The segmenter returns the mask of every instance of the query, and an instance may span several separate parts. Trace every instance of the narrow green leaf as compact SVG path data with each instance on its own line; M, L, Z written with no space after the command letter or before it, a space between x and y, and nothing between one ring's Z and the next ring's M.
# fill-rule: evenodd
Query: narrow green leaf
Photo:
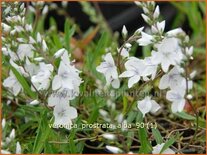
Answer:
M157 144L161 144L163 141L163 139L158 129L152 128L152 133L157 143Z
M38 154L42 153L43 147L47 141L49 134L50 136L50 131L51 131L48 124L47 119L47 113L48 112L44 111L41 117L41 118L38 129L37 130L37 136L36 136L34 144L32 153L37 154Z
M64 37L65 41L65 46L68 51L70 50L70 40L73 35L75 32L76 27L74 24L71 28L69 22L67 19L64 26L65 39Z
M190 115L185 112L178 112L173 114L175 114L175 115L184 119L189 120L195 120L196 118L194 116Z
M160 154L167 149L175 142L176 138L174 136L170 138L164 145L160 152Z
M139 138L141 145L139 152L140 153L145 153L146 154L151 152L152 151L152 147L148 139L147 132L145 128L139 128L139 132L138 130L139 134Z
M30 96L30 97L34 99L35 98L37 97L36 93L34 93L31 89L29 85L25 79L14 67L10 66L12 71L19 82L22 86L24 90L24 92Z

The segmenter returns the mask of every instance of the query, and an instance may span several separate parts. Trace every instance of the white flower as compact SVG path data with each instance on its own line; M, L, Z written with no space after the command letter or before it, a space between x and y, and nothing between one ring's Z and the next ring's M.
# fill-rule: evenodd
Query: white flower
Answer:
M42 57L37 57L33 59L35 60L34 61L40 62L44 60L44 58Z
M190 100L194 97L190 94L189 94L185 97Z
M78 97L79 91L79 89L77 90L61 89L51 94L48 99L48 105L52 107L59 103L67 103L70 101L68 100L73 100L77 95Z
M20 32L24 31L24 28L21 26L14 26L14 28L17 32L21 33Z
M15 64L11 58L10 61L9 61L11 66L15 68L19 73L26 77L28 76L28 72L27 74L22 66L18 66L16 63Z
M153 57L153 61L156 63L161 63L162 70L165 72L167 72L170 66L171 65L175 65L180 64L183 58L183 53L182 55L181 47L179 45L179 40L175 38L164 38L160 43L156 45L157 49L158 52L155 52Z
M42 42L42 48L43 52L46 52L48 49L47 45L44 39Z
M129 51L131 50L131 46L133 46L129 43L126 43L124 47L121 49L123 50L119 49L118 48L118 52L120 52L122 53L120 53L123 58L129 57ZM122 51L120 51L120 50L121 50Z
M11 92L15 95L13 96L17 96L21 91L22 89L23 91L23 89L21 85L15 76L12 71L10 71L9 76L9 77L4 80L3 85L5 87L9 89L10 91L11 89Z
M106 149L110 151L110 152L116 154L124 152L119 148L114 146L113 146L106 145Z
M130 57L130 58L125 64L126 71L122 73L119 77L127 77L129 78L128 83L128 87L131 88L135 83L139 82L140 79L144 70L146 67L143 61L139 59L134 57Z
M122 29L122 33L123 37L126 37L128 34L128 32L125 25L124 25Z
M2 129L5 127L6 123L6 122L5 118L3 118L1 123L2 125Z
M16 145L16 150L15 154L21 154L22 152L21 146L19 142L17 142Z
M185 34L185 33L181 28L177 28L172 30L171 30L167 32L166 33L167 36L170 37L175 37L179 34Z
M162 148L164 147L165 143L161 143L163 144L157 144L157 145L153 147L152 154L161 154L159 153L164 154L175 154L175 153L172 149L168 148L161 153Z
M146 97L142 100L137 102L137 106L140 111L142 112L143 116L144 117L146 113L150 112L153 113L157 112L161 107L160 106L156 101L150 99L152 98L148 96Z
M193 53L193 46L189 47L186 47L185 49L187 56L191 56Z
M150 18L144 14L141 14L142 17L147 24L150 20Z
M102 137L104 137L106 139L111 140L115 140L116 138L117 137L113 134L108 133L104 133L103 135L102 133Z
M163 75L161 79L160 78L159 89L165 89L169 87L172 89L176 89L178 87L182 85L180 84L184 82L185 84L185 78L181 76L181 72L179 71L178 67L175 67L171 69L167 74Z
M144 32L141 32L142 37L141 38L137 40L137 43L141 46L146 46L152 43L154 39L154 37L153 36L148 34Z
M15 129L11 129L13 130L11 131L9 137L6 137L6 144L9 144L13 139L14 141L15 135Z
M24 60L25 57L29 57L29 58L33 57L33 53L34 47L30 44L20 44L18 47L17 51L18 57L21 59L19 60Z
M166 96L167 100L171 101L172 103L171 108L173 113L180 112L182 112L184 108L185 104L185 97L184 99L185 94L185 90L183 88L179 88L175 90L171 90L167 92Z
M3 32L8 33L10 32L11 28L10 26L4 23L1 23L2 28Z
M39 32L38 31L36 39L38 43L41 43L42 42L42 38Z
M30 24L26 24L25 27L26 31L31 32L32 32L32 25Z
M143 76L147 76L151 75L151 77L152 81L155 77L157 72L158 65L157 64L153 62L152 57L147 57L144 59L144 63L146 67L144 71L143 72Z
M107 53L104 57L103 60L104 58L104 62L103 62L98 66L96 68L97 71L103 74L104 74L104 75L106 79L107 85L109 85L113 80L118 79L118 76L117 67L116 67L112 56L111 53Z
M32 105L38 105L40 102L37 100L34 100L28 104Z
M61 56L65 53L63 52L67 52L68 51L64 48L60 49L54 54L55 59L56 58L62 57Z
M76 118L78 114L77 115L77 110L73 107L69 106L69 104L67 103L58 103L54 108L54 109L53 113L55 118L54 125L58 127L61 125L65 126L67 129L71 129L70 128L72 124L72 119L75 119Z
M39 69L37 65L33 63L32 64L28 58L27 57L26 62L24 66L25 69L28 75L29 74L31 76L32 76L38 73L38 69Z
M1 154L12 154L12 153L6 150L1 150Z
M152 25L152 32L155 33L163 33L165 28L165 21L161 21L163 22L158 22L154 24L156 25Z
M77 70L74 66L68 65L67 65L62 61L61 60L60 65L58 70L58 74L54 77L52 84L52 89L55 90L62 88L66 88L72 90L79 88L79 87L82 82L80 77L79 76L79 70Z
M36 42L30 35L29 40L30 45L31 44L35 44Z
M54 68L53 67L51 64L40 63L39 66L39 70L37 74L33 76L32 76L31 80L35 86L38 90L44 90L48 88L49 86L51 73L52 73Z
M42 15L46 15L47 14L49 9L48 5L45 5L42 11Z
M157 19L158 18L160 14L160 9L158 5L155 9L153 16L154 19Z

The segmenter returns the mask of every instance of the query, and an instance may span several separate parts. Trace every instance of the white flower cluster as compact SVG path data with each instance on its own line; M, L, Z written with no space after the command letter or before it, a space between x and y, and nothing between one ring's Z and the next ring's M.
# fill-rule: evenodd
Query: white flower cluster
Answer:
M105 76L107 85L111 84L113 88L120 88L120 82L119 78L128 78L128 88L132 87L140 81L147 82L155 79L160 75L162 75L159 85L159 89L169 89L166 96L167 100L172 101L172 107L171 105L172 112L181 112L184 108L186 95L192 87L192 81L188 78L188 74L185 70L185 63L192 59L193 47L188 47L189 38L181 28L174 29L165 33L164 31L165 27L165 21L159 22L159 18L160 12L159 6L155 6L155 2L134 2L139 6L143 8L144 12L142 15L143 19L151 26L151 30L149 34L143 31L143 27L138 29L118 50L118 53L124 58L128 58L124 65L126 70L118 76L118 70L121 70L120 62L122 57L118 56L117 67L114 61L111 53L107 53L104 57L104 61L96 68L98 72L102 73ZM143 100L137 102L138 109L142 112L143 116L149 112L155 113L162 107L158 104L147 95ZM151 56L147 57L143 59L138 58L129 56L129 52L131 49L131 42L133 42L136 41L139 46L152 46ZM122 31L122 35L125 39L128 34L127 30L124 25Z
M77 118L77 110L69 105L69 100L73 100L77 96L79 95L79 87L82 82L81 78L79 76L80 71L75 68L75 67L69 59L68 51L63 48L57 51L54 55L54 59L61 57L60 64L56 75L53 77L54 72L56 67L52 59L49 59L49 49L46 42L44 38L40 33L36 33L36 37L33 37L35 32L33 26L25 21L25 8L24 3L14 2L16 3L6 3L6 2L2 4L5 6L6 10L4 10L4 19L2 23L3 32L2 35L2 50L5 58L9 60L9 64L22 76L31 84L31 90L38 94L38 98L34 100L29 104L35 105L48 102L48 106L54 107L55 124L60 125L71 124L71 119ZM9 76L4 80L3 85L6 88L15 96L19 94L24 91L22 84L12 70L9 71ZM44 2L34 2L33 6L29 6L30 10L34 7L43 7ZM44 16L48 9L46 4L42 11ZM49 92L51 92L51 88L54 93L50 95L48 99L47 98ZM52 83L52 89L51 86L51 81Z
M69 59L68 52L66 49L60 49L55 53L55 57L57 58L61 57L60 65L59 66L58 70L58 74L54 76L54 78L52 82L52 90L55 91L48 99L48 105L52 107L54 107L54 112L55 120L54 125L56 126L65 125L69 130L73 122L71 120L77 117L77 110L73 107L72 107L68 104L70 100L72 100L77 96L79 95L79 87L82 82L81 78L79 76L80 71L73 66Z
M4 154L13 154L8 150L10 145L11 145L12 142L13 144L15 137L15 129L12 129L12 130L9 135L8 137L2 137L3 141L1 143L1 153ZM22 152L21 146L19 142L17 140L16 145L16 150L15 154L21 154ZM1 123L2 127L2 131L4 132L5 131L6 121L4 117L1 122L3 123Z

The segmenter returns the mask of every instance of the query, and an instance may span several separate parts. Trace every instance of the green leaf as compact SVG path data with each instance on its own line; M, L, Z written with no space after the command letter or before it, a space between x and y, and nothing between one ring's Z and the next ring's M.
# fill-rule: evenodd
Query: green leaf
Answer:
M195 120L196 118L194 116L190 115L185 112L178 112L173 114L175 114L175 115L184 119L189 120Z
M152 151L152 147L148 139L147 132L145 128L139 128L139 132L138 130L139 134L139 138L141 145L139 152L139 153L143 153L147 154L151 152Z
M152 128L152 133L157 143L157 144L161 144L163 141L163 139L158 129Z
M160 152L160 154L167 149L175 142L176 138L174 136L170 138L164 145Z
M25 79L14 67L10 66L12 71L19 82L23 88L25 93L29 95L30 97L34 99L37 98L37 97L36 93L32 91L29 85Z
M37 133L34 144L32 153L37 154L38 154L42 153L43 147L47 141L48 138L50 134L51 129L49 127L47 119L47 113L48 112L44 111L40 118L41 118L38 129L37 128Z
M67 19L64 26L65 39L64 37L65 42L65 46L68 51L70 50L70 40L74 33L75 33L76 27L74 24L71 28L69 22Z

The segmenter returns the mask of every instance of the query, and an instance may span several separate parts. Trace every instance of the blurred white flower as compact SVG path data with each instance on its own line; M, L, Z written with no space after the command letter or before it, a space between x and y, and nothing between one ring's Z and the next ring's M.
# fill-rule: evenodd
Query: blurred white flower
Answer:
M179 67L173 67L167 74L163 75L161 79L160 80L159 85L159 89L165 89L169 87L172 89L176 89L176 87L180 87L181 85L181 83L185 82L185 78L181 76L181 73L179 69L177 68Z
M43 90L48 89L50 82L50 78L54 68L51 64L46 64L41 62L39 65L39 70L37 74L32 76L31 80L32 82L38 90Z
M156 19L158 18L160 14L160 10L159 6L156 6L155 10L153 14L153 18Z
M153 33L163 33L165 28L165 21L161 21L163 22L158 22L154 24L156 25L152 25L152 29L151 27Z
M137 40L137 43L141 46L146 46L150 44L154 41L154 37L153 36L148 34L144 32L141 32L141 38Z
M111 140L115 140L116 138L117 137L113 134L108 133L104 133L103 135L102 133L102 137L104 137L106 139Z
M56 75L55 76L52 83L52 89L55 90L62 88L66 88L72 90L79 88L79 87L82 82L80 77L79 76L79 70L76 69L75 66L67 65L61 61L60 64L58 71L58 74Z
M75 90L63 89L61 89L57 91L52 93L49 97L48 100L48 105L52 107L57 105L59 103L67 103L70 101L68 100L73 100L77 95L78 97L79 92L79 88L75 93Z
M157 144L157 145L153 147L152 154L161 154L159 153L164 154L175 154L175 153L172 149L168 148L161 153L162 148L164 147L165 143L161 143L163 144Z
M150 19L147 15L143 14L141 14L142 17L147 24L150 20Z
M185 90L182 88L178 88L175 90L171 90L167 92L166 96L167 100L168 100L172 102L171 109L173 113L180 112L182 112L184 108L185 104L185 102L186 102L184 97L185 95Z
M16 145L16 150L15 154L21 154L22 152L21 146L19 142L17 142Z
M23 89L21 85L15 76L12 71L10 71L9 75L10 76L6 78L3 82L3 86L9 89L14 95L15 96L16 96L22 91L20 90L24 90Z
M181 28L177 28L172 30L171 30L167 32L166 31L166 36L171 37L175 37L180 34L185 34L185 33Z
M37 100L34 100L28 104L32 105L38 105L40 102Z
M110 151L110 152L116 154L124 152L119 148L114 146L113 146L106 145L106 149Z
M157 49L158 52L155 52L153 57L153 61L156 63L160 63L163 71L166 72L167 72L170 66L171 65L175 65L180 64L183 58L183 56L181 48L179 45L179 40L176 38L164 38L160 43L156 45Z
M1 123L2 125L2 129L5 127L6 123L6 122L5 118L3 118Z
M20 44L18 47L17 51L18 57L21 59L19 60L24 60L25 56L26 57L30 58L33 57L34 51L33 53L34 47L30 44Z
M126 71L122 73L119 77L124 78L122 77L127 77L129 78L128 83L128 87L131 88L135 83L139 82L140 79L143 73L143 72L146 67L143 61L139 59L134 57L130 57L128 61L125 64Z
M122 34L124 38L127 37L128 33L128 32L125 25L124 25L122 29Z
M117 80L118 80L118 76L117 67L116 67L112 56L111 53L107 53L104 57L103 60L104 58L104 62L103 62L98 66L96 68L97 71L103 74L104 74L104 77L105 75L107 85L110 85L113 80ZM117 86L119 85L114 85ZM117 82L119 81L115 81Z
M154 113L158 111L161 107L160 106L156 101L150 99L152 98L148 96L146 96L143 100L139 101L137 101L137 105L138 109L142 112L144 118L145 116L145 114L149 112Z
M144 63L146 67L144 71L143 72L143 76L149 76L150 74L152 81L155 77L157 72L158 65L157 64L153 62L152 57L147 57L144 59Z
M68 51L64 48L62 48L58 50L54 55L55 58L57 58L61 57L64 53L65 52L66 52Z
M4 23L1 23L2 29L4 33L9 33L11 31L11 27L8 25Z
M58 103L54 108L53 114L54 114L55 119L54 124L57 128L61 125L65 126L67 129L71 129L70 128L72 124L72 119L75 119L76 118L78 114L77 115L77 110L73 107L69 106L69 104L67 103Z

